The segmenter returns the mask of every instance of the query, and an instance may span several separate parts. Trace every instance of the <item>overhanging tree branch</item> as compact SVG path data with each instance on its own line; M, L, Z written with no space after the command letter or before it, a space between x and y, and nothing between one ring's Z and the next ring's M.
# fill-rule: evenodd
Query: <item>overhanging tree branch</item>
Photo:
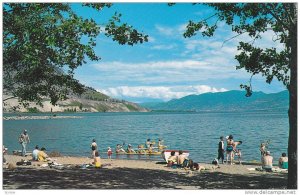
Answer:
M269 9L267 5L263 4L266 10L268 10L268 11L278 22L279 23L280 23L282 27L286 28L287 30L291 30L290 27L285 24L273 11Z
M225 43L237 37L242 35L242 34L246 33L246 31L241 33L240 33L230 38L225 40L226 41L223 41L221 48L223 47Z

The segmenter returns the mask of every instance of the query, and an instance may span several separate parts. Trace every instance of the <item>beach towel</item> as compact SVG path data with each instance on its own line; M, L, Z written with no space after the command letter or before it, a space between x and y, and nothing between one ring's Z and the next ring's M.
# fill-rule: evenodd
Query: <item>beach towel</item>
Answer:
M266 167L265 168L261 167L258 167L254 169L257 171L261 171L261 172L265 171L267 172L271 172L274 170L272 168Z
M42 168L47 167L48 167L48 164L43 164L39 167L44 167Z
M60 170L65 168L66 167L62 164L60 164L56 162L52 162L47 164L50 166L48 167L56 169L60 169Z

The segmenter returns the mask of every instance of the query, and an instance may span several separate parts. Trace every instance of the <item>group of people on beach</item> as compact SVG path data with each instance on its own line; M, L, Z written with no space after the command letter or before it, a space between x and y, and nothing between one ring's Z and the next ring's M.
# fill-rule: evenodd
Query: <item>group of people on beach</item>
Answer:
M137 149L134 149L131 144L128 144L126 150L122 147L126 145L125 144L124 142L123 145L119 144L116 145L116 151L115 149L116 154L121 154L125 153L132 154L137 154L135 153L142 154L147 153L149 154L158 152L163 150L163 149L167 147L163 145L163 141L162 139L158 139L158 143L156 147L155 145L155 141L150 141L152 140L148 138L145 144L139 144L137 147Z
M218 146L218 157L213 162L213 164L219 164L219 162L223 164L225 158L224 154L226 153L226 163L232 165L235 157L237 155L239 164L241 164L241 159L242 155L241 150L236 147L242 143L242 141L234 141L232 135L230 135L225 137L221 136ZM128 154L143 153L147 153L149 154L161 151L167 146L162 145L163 140L158 138L158 143L155 147L155 141L151 141L151 139L147 139L147 141L143 144L138 145L137 149L134 149L131 144L128 144L126 151L123 147L126 143L116 145L115 153L118 154L124 153ZM193 170L201 170L203 167L189 159L183 154L182 150L179 150L179 154L176 156L174 151L171 152L171 156L169 157L167 166L172 167L189 168ZM270 171L272 170L273 162L273 158L268 148L268 142L266 143L261 143L260 147L262 168L263 170ZM32 153L32 161L40 161L44 162L51 161L51 159L46 153L46 148L36 145ZM25 128L20 135L18 140L22 148L21 153L22 157L27 155L27 146L30 142L30 138L26 129ZM94 160L93 164L98 168L101 167L101 162L100 155L97 144L95 139L93 139L91 145L92 155L91 155ZM288 169L288 158L285 152L281 154L283 155L279 158L278 163L279 168ZM112 155L112 149L108 146L107 151L108 160ZM3 150L3 154L8 150ZM226 140L226 148L225 145L225 138Z
M175 151L171 151L171 155L167 160L167 167L176 168L188 169L193 170L199 170L197 171L205 170L205 167L201 166L200 164L195 162L191 159L190 159L184 154L182 150L180 150L179 149L177 157L175 154L176 153Z
M224 137L226 138L226 147L225 149L224 138L222 135L220 139L218 146L218 155L217 159L212 162L218 164L221 158L221 163L224 164L224 154L226 151L226 163L232 165L234 160L234 157L237 156L239 164L241 164L242 155L241 151L242 150L237 148L238 145L242 144L242 141L239 141L235 142L232 135L231 135ZM261 143L260 148L262 169L268 171L272 170L273 162L273 158L271 155L270 151L268 150L267 149L269 142L265 142L267 143ZM278 167L282 169L288 169L288 158L285 152L281 154L283 155L279 158L278 163Z
M143 144L138 145L138 148L135 150L130 143L129 145L128 143L126 151L123 147L124 146L125 146L125 143L122 144L124 145L119 144L116 145L115 152L117 154L137 154L135 153L142 154L146 153L149 154L154 153L160 151L166 147L166 146L163 145L163 140L161 139L158 140L158 144L156 148L154 145L155 145L155 142L150 139L147 139L146 143L145 141L145 145ZM98 146L95 139L93 139L91 145L90 144L91 152L92 150L91 156L94 160L95 167L101 167L101 163L100 154L98 150ZM110 159L113 153L113 152L110 146L107 149L107 158Z
M45 153L46 149L45 147L41 147L40 150L38 145L37 144L32 152L32 160L35 161L40 161L44 162L51 161L51 158ZM20 143L22 148L21 153L22 156L27 156L27 144L31 143L30 142L30 138L27 130L25 128L22 133L20 135L18 139L19 143Z
M241 164L241 159L242 155L241 151L242 150L237 148L238 145L242 144L242 141L239 141L235 142L232 135L230 135L225 137L226 139L226 148L225 150L224 137L222 136L221 135L220 140L218 146L218 159L217 157L218 162L217 163L221 160L222 165L224 162L224 154L226 151L226 162L228 165L229 161L232 166L234 159L235 156L239 157L238 158L239 164Z
M93 139L92 142L91 147L92 153L93 163L96 168L100 168L101 166L101 160L100 155L98 150L98 146L96 142L96 139Z
M263 170L270 172L272 171L273 165L273 156L272 158L271 153L268 149L268 146L269 142L264 143L263 141L260 146L261 157L262 169ZM288 169L288 158L286 154L287 153L282 153L282 154L278 161L278 167L282 169Z

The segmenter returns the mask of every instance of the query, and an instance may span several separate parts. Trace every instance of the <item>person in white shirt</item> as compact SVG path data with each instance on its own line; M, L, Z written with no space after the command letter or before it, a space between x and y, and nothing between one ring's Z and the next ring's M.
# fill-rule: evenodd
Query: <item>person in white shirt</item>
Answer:
M32 156L34 161L38 161L38 157L39 149L38 145L36 145L34 151L33 149Z

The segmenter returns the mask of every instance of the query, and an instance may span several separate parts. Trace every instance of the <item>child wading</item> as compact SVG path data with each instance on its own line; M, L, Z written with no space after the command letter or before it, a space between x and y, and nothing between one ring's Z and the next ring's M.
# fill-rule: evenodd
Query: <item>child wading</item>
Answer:
M112 151L110 147L109 146L107 151L108 159L111 159Z

